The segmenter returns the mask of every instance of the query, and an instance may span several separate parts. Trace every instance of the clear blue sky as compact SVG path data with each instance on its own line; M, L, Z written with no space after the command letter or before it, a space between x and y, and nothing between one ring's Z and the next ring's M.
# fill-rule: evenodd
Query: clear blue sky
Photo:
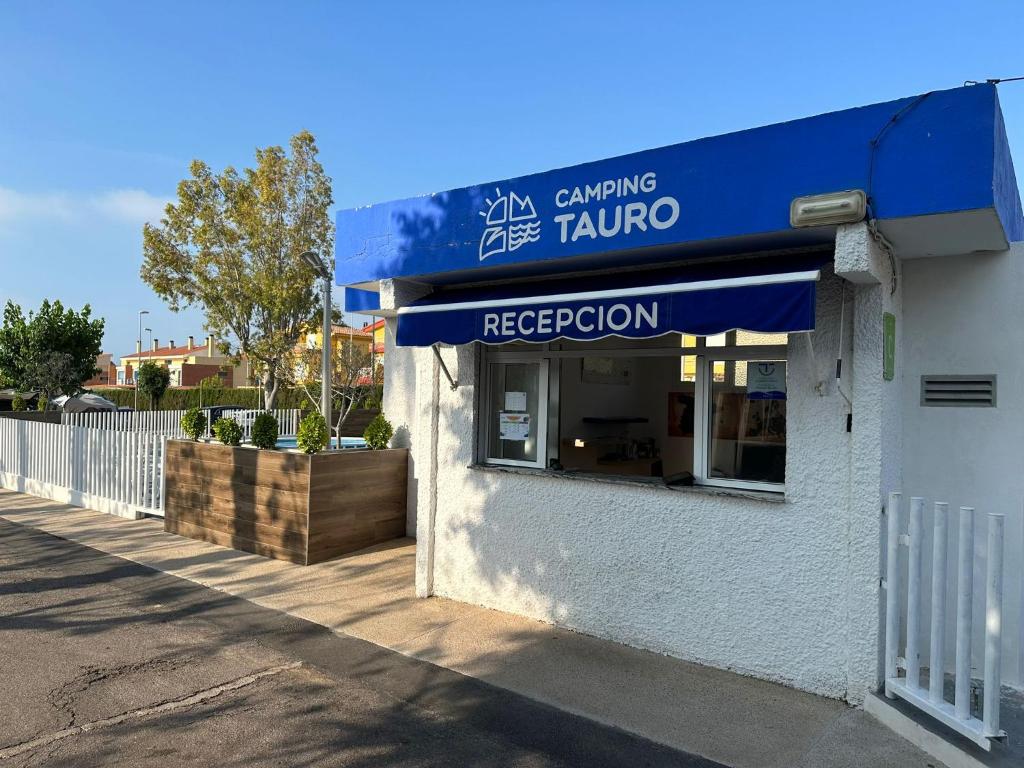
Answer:
M29 308L50 297L78 307L88 301L107 321L105 349L119 355L133 350L139 308L152 310L148 323L162 342L203 335L199 313L172 314L139 279L142 222L156 217L195 157L216 167L251 164L254 147L282 143L303 127L315 133L340 208L493 180L696 138L962 84L964 80L1023 75L1024 4L1010 0L978 2L731 2L391 3L291 2L0 2L0 303L11 298ZM1019 179L1024 177L1024 82L999 87Z

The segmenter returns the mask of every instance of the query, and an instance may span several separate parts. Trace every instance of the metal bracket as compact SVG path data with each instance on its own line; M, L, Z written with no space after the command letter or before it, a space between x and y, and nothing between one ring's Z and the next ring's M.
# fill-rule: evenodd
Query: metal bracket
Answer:
M458 389L458 382L453 378L446 365L440 353L438 345L434 343L431 347L439 363L442 370L450 385L451 390L454 391Z

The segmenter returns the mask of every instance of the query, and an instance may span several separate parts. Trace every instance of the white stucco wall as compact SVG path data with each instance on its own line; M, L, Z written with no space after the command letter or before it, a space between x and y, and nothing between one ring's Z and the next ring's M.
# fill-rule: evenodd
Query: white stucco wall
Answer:
M955 605L957 509L963 504L977 509L975 547L979 564L974 580L977 629L974 638L974 670L979 677L983 668L982 609L984 602L984 556L987 540L986 513L1005 513L1005 562L1003 682L1024 687L1024 577L1021 560L1024 547L1024 314L1024 244L1017 243L1009 251L940 258L910 259L904 262L905 317L903 327L904 495L926 497L923 588L925 616L921 626L925 632L929 622L932 502L945 500L950 506L947 605ZM920 375L992 374L997 374L997 408L920 407ZM947 630L948 669L954 648L952 619ZM926 665L928 645L926 633L922 638Z
M881 412L888 392L881 384L881 309L889 300L887 287L868 285L846 290L846 338L857 348L852 363L848 349L844 389L866 411L854 418L854 435L846 431L847 404L832 378L839 341L841 281L829 273L819 286L817 329L809 340L798 334L791 339L788 372L789 399L786 497L783 503L733 496L469 468L474 463L477 350L474 345L444 350L445 361L461 385L453 392L439 372L431 350L399 350L387 363L386 407L392 420L407 427L414 453L418 594L435 594L533 617L601 637L857 702L877 679L879 514L883 485L881 456L888 431ZM391 369L398 365L417 372L417 382ZM852 317L857 301L870 319Z
M412 437L417 428L416 393L417 371L417 349L405 347L399 347L396 342L397 318L387 318L385 325L385 349L383 399L384 412L395 430L391 445L395 448L413 448ZM409 536L416 536L416 516L419 479L416 463L416 449L410 452L408 485L409 493L406 532Z

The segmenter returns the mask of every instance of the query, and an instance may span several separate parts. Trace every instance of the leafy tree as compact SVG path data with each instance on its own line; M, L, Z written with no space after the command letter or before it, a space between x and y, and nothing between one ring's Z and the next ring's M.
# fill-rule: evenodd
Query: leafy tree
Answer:
M158 406L160 401L170 384L170 372L167 367L147 360L139 368L136 378L136 384L139 392L150 397L150 409L155 410Z
M76 371L72 355L64 352L48 351L35 351L30 354L22 375L22 386L28 389L39 391L41 395L40 399L48 401L60 393L74 391L78 388L80 371Z
M328 210L332 202L331 181L318 161L315 138L306 130L291 138L289 155L280 146L256 150L256 167L239 172L230 166L217 176L203 161L192 161L190 178L179 183L176 203L169 204L159 226L145 225L141 277L176 311L191 304L203 308L207 328L222 338L237 339L237 353L246 355L261 379L267 409L273 407L288 356L306 323L317 313L319 296L314 272L299 256L310 249L326 257L331 251L333 228Z
M375 399L375 394L383 378L382 366L376 365L368 342L362 338L343 338L331 358L332 415L334 419L333 430L337 435L352 411L366 401ZM318 348L295 350L289 368L290 384L304 391L313 408L319 409L322 374L322 350Z
M70 395L78 394L81 390L81 384L96 374L96 357L100 354L105 322L102 318L92 319L90 306L86 304L81 311L63 307L61 302L44 300L37 312L30 312L27 319L20 306L9 300L5 306L0 334L0 384L25 389L43 389L49 398L51 394L59 392Z

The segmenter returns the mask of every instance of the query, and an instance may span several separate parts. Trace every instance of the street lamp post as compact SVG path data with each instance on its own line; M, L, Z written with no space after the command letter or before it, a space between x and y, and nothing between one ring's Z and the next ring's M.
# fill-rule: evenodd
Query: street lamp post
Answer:
M138 347L138 354L135 360L135 366L133 376L133 381L135 386L134 403L134 410L138 411L138 367L141 362L142 356L142 346L143 316L149 314L149 310L140 310L138 314L139 318Z
M331 306L332 277L329 269L319 255L312 251L306 251L301 256L302 260L309 265L323 281L322 294L323 307L322 350L322 373L321 412L327 425L330 444L331 428Z

